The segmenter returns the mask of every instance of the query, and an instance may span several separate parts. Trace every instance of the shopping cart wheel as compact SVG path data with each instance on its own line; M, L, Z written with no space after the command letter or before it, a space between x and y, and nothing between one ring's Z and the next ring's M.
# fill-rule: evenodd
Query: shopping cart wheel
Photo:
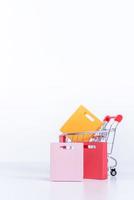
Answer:
M117 172L115 168L110 170L110 174L113 176L116 176Z

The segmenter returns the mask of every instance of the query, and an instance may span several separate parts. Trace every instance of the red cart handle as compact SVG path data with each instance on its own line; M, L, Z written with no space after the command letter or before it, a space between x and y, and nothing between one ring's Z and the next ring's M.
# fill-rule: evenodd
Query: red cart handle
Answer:
M122 115L113 116L109 116L107 115L104 119L104 121L108 122L112 119L113 119L118 122L120 123L122 121L123 117Z

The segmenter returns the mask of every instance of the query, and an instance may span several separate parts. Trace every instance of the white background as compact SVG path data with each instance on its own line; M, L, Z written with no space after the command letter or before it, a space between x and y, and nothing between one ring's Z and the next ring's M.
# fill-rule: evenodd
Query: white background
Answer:
M49 146L51 141L58 141L59 129L80 104L84 105L102 120L105 115L123 114L124 119L119 128L114 151L114 155L118 158L120 170L133 170L134 162L134 158L133 154L134 150L134 124L133 120L134 110L134 83L133 79L134 57L134 4L132 0L115 0L111 1L87 0L48 0L25 0L21 1L15 0L1 0L0 3L0 162L45 162L49 166Z

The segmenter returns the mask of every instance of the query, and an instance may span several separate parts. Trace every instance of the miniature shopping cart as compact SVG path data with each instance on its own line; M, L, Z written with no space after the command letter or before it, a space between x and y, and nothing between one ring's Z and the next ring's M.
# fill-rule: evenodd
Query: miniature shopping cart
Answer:
M107 142L108 146L108 153L107 158L108 156L108 161L112 160L114 164L113 165L109 167L110 173L113 176L115 176L117 173L116 169L117 165L117 160L112 156L115 139L116 134L117 130L117 128L119 124L122 120L123 119L122 115L118 115L116 116L106 116L103 121L103 124L100 130L93 132L74 133L65 133L61 135L60 136L59 140L61 141L59 142Z

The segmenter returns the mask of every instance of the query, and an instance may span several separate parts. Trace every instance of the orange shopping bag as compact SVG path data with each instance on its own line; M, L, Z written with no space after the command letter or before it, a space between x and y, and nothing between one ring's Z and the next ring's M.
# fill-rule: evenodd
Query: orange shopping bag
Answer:
M72 142L86 142L90 140L94 135L95 134L87 134L89 133L82 135L84 134L79 134L81 133L86 132L91 132L96 131L100 129L103 123L102 121L101 121L93 114L83 106L81 105L72 115L62 127L61 129L60 129L62 133L79 133L77 136L77 134L69 134L68 137Z

